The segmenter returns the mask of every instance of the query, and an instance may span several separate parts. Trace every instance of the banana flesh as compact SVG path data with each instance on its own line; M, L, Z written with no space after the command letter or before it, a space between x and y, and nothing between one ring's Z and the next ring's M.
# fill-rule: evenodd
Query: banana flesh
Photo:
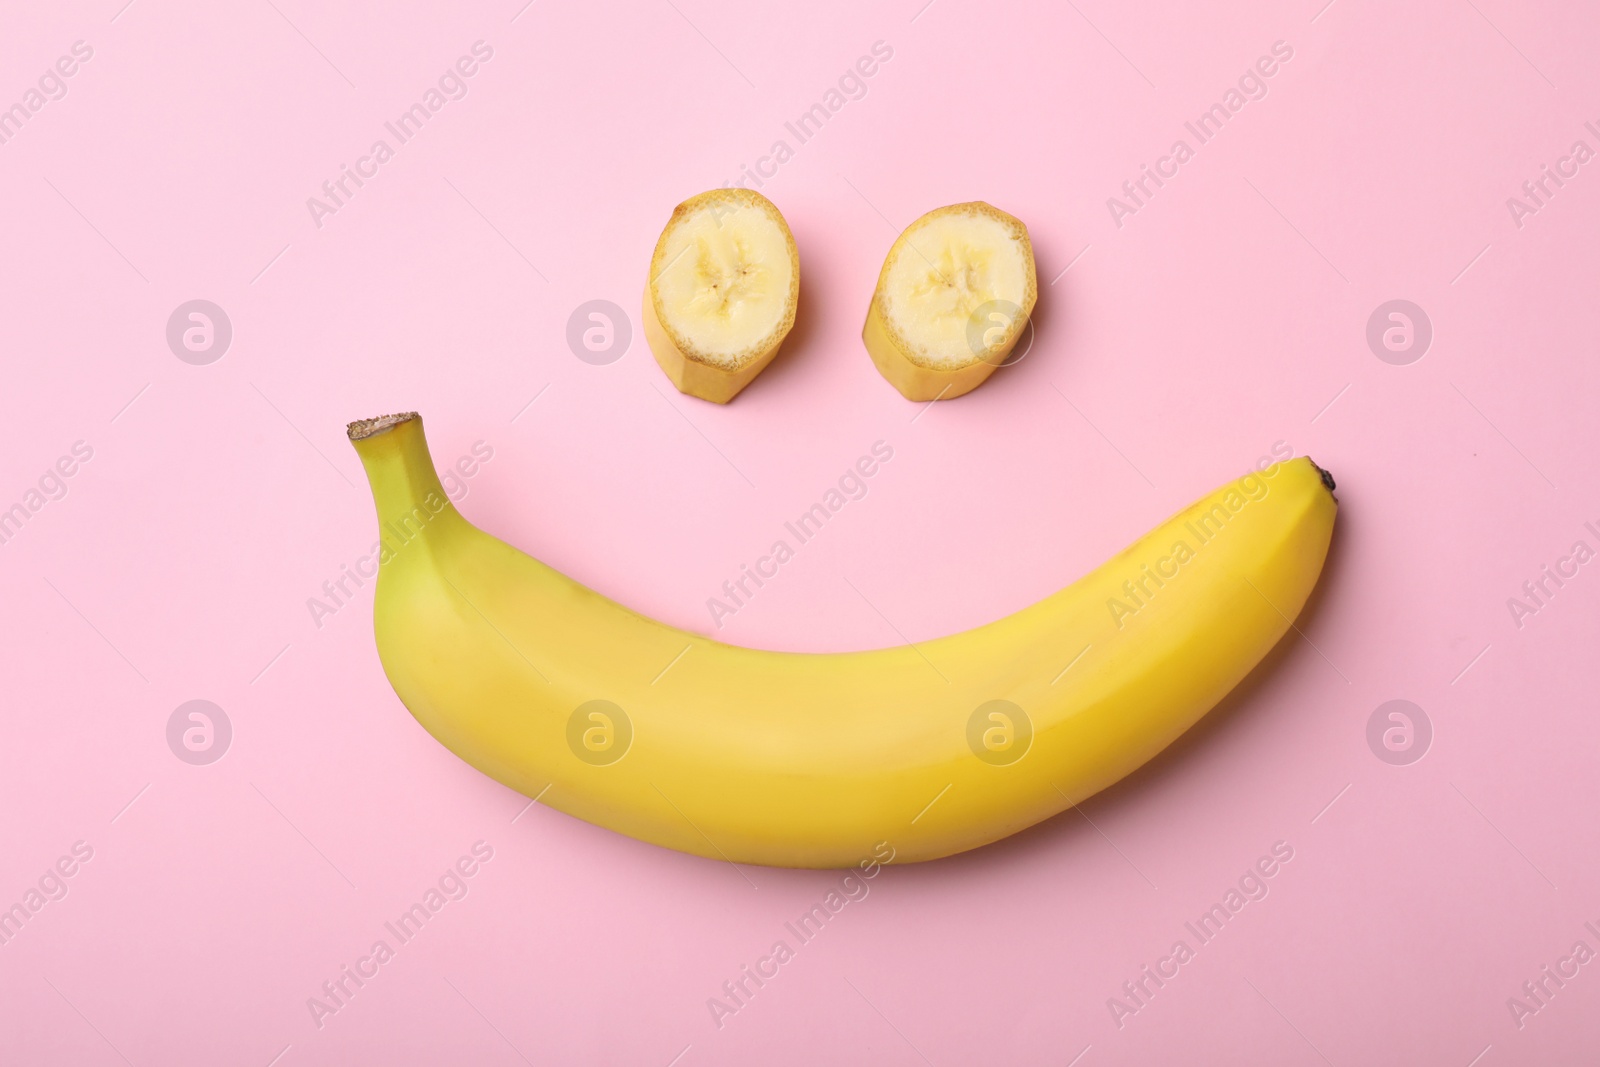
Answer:
M679 205L662 232L652 258L642 311L645 336L659 364L680 391L719 403L727 403L770 363L793 325L798 306L799 262L794 238L777 207L760 194L738 187L704 192Z
M878 370L910 400L952 399L974 389L1005 362L1025 329L1037 297L1035 266L1028 230L1020 220L985 203L972 202L935 209L915 221L898 237L885 259L863 332L864 342Z

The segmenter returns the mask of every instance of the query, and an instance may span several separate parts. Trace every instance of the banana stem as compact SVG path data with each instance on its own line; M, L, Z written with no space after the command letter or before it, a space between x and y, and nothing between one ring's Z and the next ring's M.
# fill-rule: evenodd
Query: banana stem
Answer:
M423 537L443 520L446 524L462 521L439 480L427 445L420 416L415 411L349 423L346 431L364 466L374 498L383 548L382 558L385 563L401 548Z

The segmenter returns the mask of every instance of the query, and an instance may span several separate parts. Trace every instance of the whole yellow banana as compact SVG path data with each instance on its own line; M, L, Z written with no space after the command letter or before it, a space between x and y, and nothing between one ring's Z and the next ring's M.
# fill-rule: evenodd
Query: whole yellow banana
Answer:
M470 525L448 501L428 454L421 420L413 413L352 423L349 432L372 484L383 542L373 618L380 657L395 691L422 725L461 758L506 785L561 811L645 841L717 859L778 867L852 867L889 841L896 861L929 860L986 844L1050 817L1127 775L1183 733L1244 677L1291 626L1320 574L1337 512L1330 476L1304 458L1240 478L1185 509L1082 580L1013 615L966 632L914 645L840 654L795 654L734 647L648 620Z

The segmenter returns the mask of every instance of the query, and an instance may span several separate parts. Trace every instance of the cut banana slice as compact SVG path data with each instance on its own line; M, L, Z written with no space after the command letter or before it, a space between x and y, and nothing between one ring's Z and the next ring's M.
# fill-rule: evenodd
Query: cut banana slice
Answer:
M717 403L727 403L759 374L774 356L795 322L799 287L799 262L795 241L781 213L765 196L743 188L722 188L698 195L677 206L656 244L643 301L643 330L655 358L673 384L682 392Z
M915 220L896 240L884 262L863 332L864 342L879 372L908 399L923 401L956 398L974 389L1007 360L1027 324L1037 296L1034 258L1027 229L1020 220L981 201L938 208Z

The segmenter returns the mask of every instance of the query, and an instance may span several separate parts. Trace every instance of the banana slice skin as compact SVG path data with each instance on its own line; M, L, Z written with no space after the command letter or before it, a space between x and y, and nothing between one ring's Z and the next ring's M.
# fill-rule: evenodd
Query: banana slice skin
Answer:
M981 201L951 205L928 212L904 230L886 256L863 330L863 341L878 371L909 400L928 401L958 397L978 387L1006 361L1026 327L1038 295L1033 251L1026 226L1013 216Z
M799 258L793 235L777 206L757 192L740 188L722 188L699 194L677 206L656 244L643 297L642 320L645 337L659 365L679 391L716 403L728 403L770 363L795 323L799 292Z

